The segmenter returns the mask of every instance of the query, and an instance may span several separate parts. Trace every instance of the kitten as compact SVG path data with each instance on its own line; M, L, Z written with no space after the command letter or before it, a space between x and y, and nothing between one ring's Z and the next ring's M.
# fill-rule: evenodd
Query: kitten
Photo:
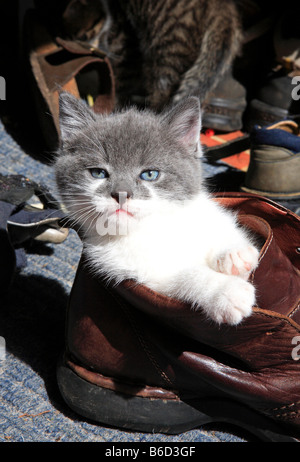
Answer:
M140 111L134 108L106 116L94 113L85 103L66 93L62 93L60 99L61 144L55 166L56 178L62 201L69 212L69 216L79 227L83 242L83 250L93 272L117 284L126 279L133 279L160 293L188 302L196 309L202 309L209 318L219 323L237 324L245 317L250 315L255 301L255 288L247 280L250 273L258 264L258 251L245 230L240 227L234 214L218 205L210 196L203 185L200 159L202 152L199 141L201 124L199 99L192 96L159 116L148 110Z
M114 0L109 2L106 0L86 1L81 8L76 4L79 10L69 8L63 18L66 32L77 38L89 39L92 45L97 46L108 54L114 70L118 104L122 106L139 102L159 111L173 99L173 103L191 95L197 95L203 103L209 93L215 87L240 51L242 44L242 26L244 15L244 3L248 4L249 0L170 0ZM97 34L88 38L82 31L82 24L85 17L84 13L92 4L94 19L102 26Z

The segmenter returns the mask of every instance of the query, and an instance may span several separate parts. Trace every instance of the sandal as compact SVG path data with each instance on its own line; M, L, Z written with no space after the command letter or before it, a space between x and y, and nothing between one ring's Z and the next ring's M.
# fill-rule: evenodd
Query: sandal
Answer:
M25 16L24 23L24 38L29 58L31 77L37 114L46 143L52 149L57 146L59 138L59 95L60 91L66 91L79 98L86 99L89 105L93 107L95 112L111 112L114 106L114 94L115 96L113 73L109 60L102 51L95 48L84 42L64 40L58 37L54 40L34 10L28 10Z

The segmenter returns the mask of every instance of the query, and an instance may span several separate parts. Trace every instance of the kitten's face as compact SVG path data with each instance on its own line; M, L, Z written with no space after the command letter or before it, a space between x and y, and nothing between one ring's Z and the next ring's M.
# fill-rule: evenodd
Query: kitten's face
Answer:
M108 116L96 115L81 102L67 94L62 94L60 108L62 145L55 167L57 183L63 202L67 209L71 218L88 234L100 233L101 226L106 230L109 220L112 232L118 223L134 224L138 220L172 204L193 198L201 188L200 150L199 141L200 132L199 105L195 98L191 98L188 104L183 105L163 116L139 112L134 109L121 113Z

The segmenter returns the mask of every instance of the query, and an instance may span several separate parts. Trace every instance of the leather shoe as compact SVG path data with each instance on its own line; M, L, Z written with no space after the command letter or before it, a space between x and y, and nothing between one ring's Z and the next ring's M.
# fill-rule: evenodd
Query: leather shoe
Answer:
M267 127L254 127L250 135L250 143L251 145L249 166L245 176L244 184L241 188L243 191L258 194L272 198L275 200L287 199L288 200L300 198L300 182L299 178L300 170L300 130L298 124L293 121L284 120Z
M254 231L262 243L259 266L251 276L257 291L257 303L251 316L237 326L223 325L219 326L206 319L201 310L193 311L189 305L156 293L144 286L128 280L116 287L107 284L90 274L82 256L70 296L67 317L66 348L57 368L58 385L66 403L79 414L99 423L130 430L176 434L210 422L227 422L243 427L265 441L300 441L300 271L300 218L292 212L266 198L244 193L224 193L215 196L218 202L238 212L240 222Z

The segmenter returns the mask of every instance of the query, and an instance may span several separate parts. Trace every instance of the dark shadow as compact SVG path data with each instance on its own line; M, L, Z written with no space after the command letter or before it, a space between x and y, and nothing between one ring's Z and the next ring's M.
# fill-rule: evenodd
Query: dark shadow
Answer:
M240 188L244 180L245 176L245 172L236 169L232 167L228 166L226 171L216 174L210 177L205 180L207 186L210 192L236 192L240 191Z
M34 158L46 164L50 162L53 154L46 149L37 118L28 76L28 57L25 50L21 49L23 41L21 24L19 24L19 2L15 0L9 2L1 2L0 9L0 76L4 78L6 85L6 99L0 101L0 118L7 132L18 144L24 151Z
M68 295L58 281L41 276L27 276L16 273L11 287L6 295L1 297L0 324L0 335L6 339L6 350L21 361L27 364L43 379L49 399L55 408L66 414L68 410L59 392L56 380L56 367L58 359L64 348L65 338L64 340L66 310L68 299Z
M53 248L47 245L44 242L33 239L30 239L22 244L22 246L26 252L26 254L35 254L47 256L51 256L54 252Z

